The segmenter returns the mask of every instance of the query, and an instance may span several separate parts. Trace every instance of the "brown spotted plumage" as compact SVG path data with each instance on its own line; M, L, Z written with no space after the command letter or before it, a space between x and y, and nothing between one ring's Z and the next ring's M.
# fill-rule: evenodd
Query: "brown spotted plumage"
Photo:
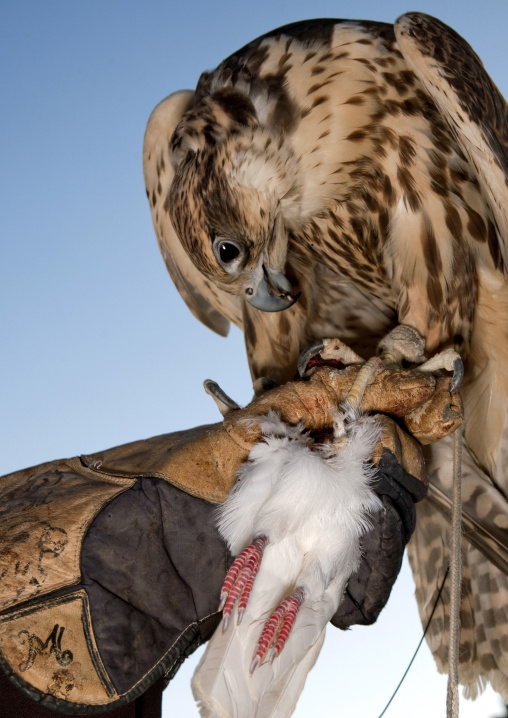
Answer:
M508 427L506 423L508 392L508 128L506 104L468 44L449 27L423 14L409 12L392 25L360 21L314 20L282 27L252 42L199 79L196 90L173 93L154 110L147 127L144 149L145 181L156 233L169 272L192 312L209 327L225 336L231 321L243 329L253 380L266 377L282 383L294 376L300 350L318 338L338 336L366 358L375 353L378 341L399 322L412 326L425 338L428 354L452 345L462 354L466 369L463 391L466 413L464 582L460 676L472 696L487 680L508 699L508 479L507 475ZM430 449L427 457L434 481L430 499L420 505L418 527L409 549L423 622L430 613L448 561L450 448L446 439ZM446 587L428 638L439 668L446 671L448 596Z

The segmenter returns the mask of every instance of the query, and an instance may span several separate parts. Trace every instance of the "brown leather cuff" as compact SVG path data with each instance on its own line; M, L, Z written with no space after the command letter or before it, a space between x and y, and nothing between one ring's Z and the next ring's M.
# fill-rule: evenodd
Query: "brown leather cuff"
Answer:
M246 460L251 446L243 446L232 438L224 427L219 425L215 428L207 431L203 436L175 450L166 469L172 484L190 494L213 503L221 503L225 501L236 480L236 473L241 463ZM259 433L255 442L259 439Z

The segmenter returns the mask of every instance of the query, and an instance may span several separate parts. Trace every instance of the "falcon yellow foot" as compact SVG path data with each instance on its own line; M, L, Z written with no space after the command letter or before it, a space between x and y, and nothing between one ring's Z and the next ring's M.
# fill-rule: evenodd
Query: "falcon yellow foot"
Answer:
M306 375L307 371L316 366L324 364L332 366L337 366L341 365L346 366L364 363L364 359L338 338L331 338L327 339L322 339L315 342L301 352L298 362L298 372L303 379Z
M425 344L424 340L414 328L401 324L396 327L383 338L378 345L378 351L385 367L393 365L400 367L404 361L419 365L418 370L427 373L433 373L443 369L453 372L450 390L452 392L457 390L461 383L464 375L464 369L461 357L453 348L446 349L427 360L424 354Z

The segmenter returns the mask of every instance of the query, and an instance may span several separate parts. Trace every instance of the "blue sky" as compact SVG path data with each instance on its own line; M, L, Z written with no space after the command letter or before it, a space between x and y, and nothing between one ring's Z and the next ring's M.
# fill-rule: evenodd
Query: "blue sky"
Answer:
M158 252L143 187L141 153L144 126L154 105L173 90L195 86L200 73L263 32L285 23L310 17L352 17L391 21L406 10L418 9L440 17L470 41L505 96L508 92L506 37L508 3L421 0L417 9L398 1L357 0L355 5L338 1L242 2L94 0L69 2L4 0L0 8L1 163L0 168L1 295L3 345L0 366L0 474L55 458L90 452L125 442L219 419L214 405L200 387L204 378L215 378L239 403L246 403L252 394L241 334L234 329L227 340L214 335L191 316L172 285ZM353 714L376 718L403 671L420 635L410 576L406 568L387 609L376 626L342 634L331 627L324 654L311 676L296 716ZM424 648L387 717L441 715L445 713L445 680L438 677ZM188 686L190 668L186 666L166 694L164 715L195 716ZM498 700L491 694L475 705L463 703L461 716L488 717L500 712Z

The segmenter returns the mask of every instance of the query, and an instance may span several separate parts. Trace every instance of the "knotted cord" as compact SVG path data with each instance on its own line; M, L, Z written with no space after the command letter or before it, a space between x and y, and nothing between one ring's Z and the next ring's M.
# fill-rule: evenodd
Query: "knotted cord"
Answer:
M447 695L447 718L459 718L459 688L458 674L460 635L460 617L462 570L462 512L461 479L462 427L458 427L454 434L453 482L451 528L450 568L451 574L450 603L449 630L448 676Z

